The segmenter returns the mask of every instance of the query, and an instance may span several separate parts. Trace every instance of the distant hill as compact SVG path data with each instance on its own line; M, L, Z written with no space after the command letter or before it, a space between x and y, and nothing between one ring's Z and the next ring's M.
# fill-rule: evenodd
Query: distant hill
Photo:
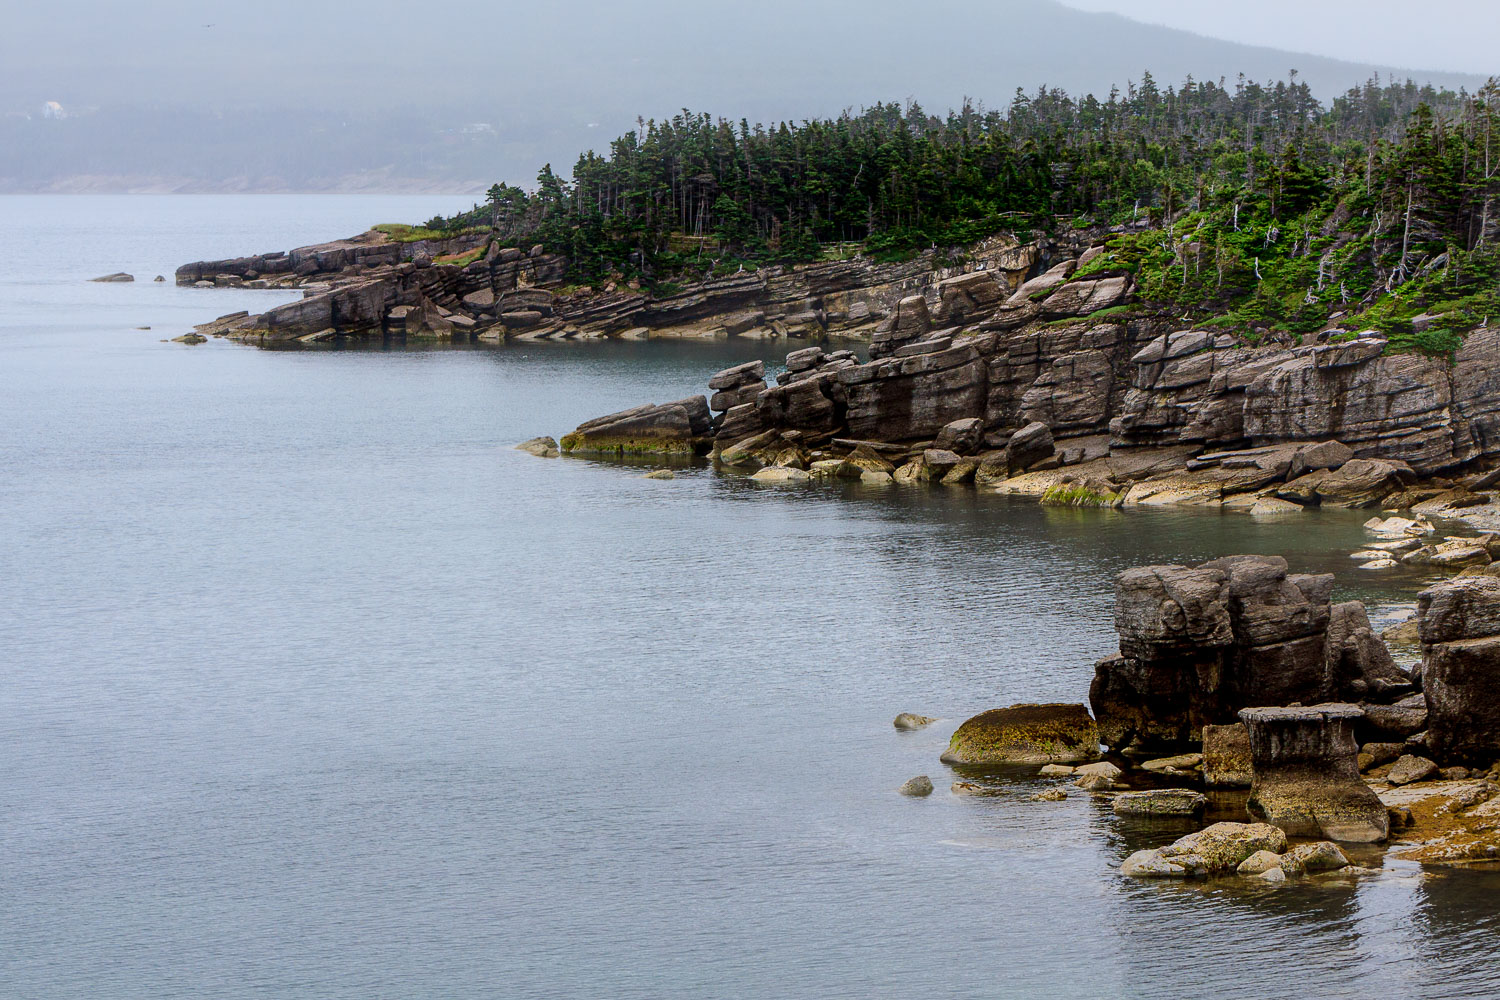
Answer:
M1230 43L1038 0L931 1L918 6L886 0L767 1L730 8L685 0L654 0L650 5L580 0L533 3L457 0L434 6L371 0L356 5L276 2L232 8L171 0L59 0L10 12L0 51L0 190L154 188L203 190L468 189L494 179L529 184L544 161L566 170L582 149L605 145L639 118L664 118L687 106L731 118L800 120L878 101L915 99L933 111L958 106L966 96L1003 108L1018 87L1050 86L1101 97L1150 71L1163 88L1185 79L1284 78L1292 68L1325 100L1377 74L1472 89L1482 81L1474 76L1365 65ZM47 101L58 102L63 117L42 115Z

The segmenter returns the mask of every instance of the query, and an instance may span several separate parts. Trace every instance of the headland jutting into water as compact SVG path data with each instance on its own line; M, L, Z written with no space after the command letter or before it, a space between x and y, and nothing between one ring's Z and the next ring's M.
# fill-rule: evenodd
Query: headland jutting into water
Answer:
M535 454L641 459L664 467L703 459L767 485L847 478L896 487L976 488L1074 506L1202 505L1288 518L1318 506L1384 509L1356 560L1363 572L1423 565L1458 575L1423 592L1416 618L1394 636L1377 636L1361 603L1332 603L1333 577L1290 574L1285 559L1251 556L1127 571L1115 585L1120 655L1098 663L1089 705L1019 706L981 714L960 727L944 759L958 769L1041 764L1133 816L1232 819L1126 861L1127 875L1181 877L1232 871L1270 880L1346 866L1336 842L1400 842L1407 856L1429 863L1491 863L1500 853L1500 535L1475 533L1500 523L1500 331L1488 324L1500 273L1492 177L1441 151L1488 149L1491 103L1448 101L1464 117L1435 124L1430 109L1369 119L1371 130L1401 125L1388 144L1330 146L1283 132L1278 159L1247 138L1248 156L1209 142L1198 166L1164 155L1151 211L1097 223L1057 210L1081 189L1066 182L1087 161L1074 143L1021 191L1001 168L992 191L1051 202L1053 214L1030 227L948 218L942 231L980 237L893 254L866 246L819 249L806 222L776 258L765 258L787 226L761 203L758 218L729 194L738 166L687 181L673 166L652 203L594 176L622 164L650 173L629 143L610 160L583 160L571 194L546 170L536 199L496 186L488 215L376 230L335 243L179 268L179 285L303 288L303 299L262 313L225 316L198 331L266 346L312 346L347 339L755 338L792 343L781 372L754 360L711 375L706 395L638 406L520 446ZM516 216L536 210L521 236L571 235L567 254L517 236ZM1095 219L1125 195L1096 179ZM1384 638L1420 649L1420 663L1399 667ZM1342 125L1299 104L1294 119L1323 122L1334 141ZM1014 154L996 136L1022 126L993 126L990 159ZM1433 537L1444 519L1468 524L1451 537ZM1254 135L1256 98L1239 110ZM955 793L983 794L984 785L960 780ZM720 216L714 239L702 235L708 216ZM1196 194L1170 178L1186 168ZM873 194L866 237L877 243ZM902 790L930 794L925 777ZM667 281L651 259L677 267ZM740 137L752 152L764 133Z

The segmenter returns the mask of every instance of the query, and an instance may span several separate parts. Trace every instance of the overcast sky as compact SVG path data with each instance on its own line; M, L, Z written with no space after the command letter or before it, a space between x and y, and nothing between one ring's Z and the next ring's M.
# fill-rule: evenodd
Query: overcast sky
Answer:
M1500 75L1500 3L1495 0L1348 0L1257 0L1252 4L1189 0L1063 0L1067 5L1082 10L1117 13L1141 21L1156 23L1246 44L1307 52L1354 61L1437 70Z

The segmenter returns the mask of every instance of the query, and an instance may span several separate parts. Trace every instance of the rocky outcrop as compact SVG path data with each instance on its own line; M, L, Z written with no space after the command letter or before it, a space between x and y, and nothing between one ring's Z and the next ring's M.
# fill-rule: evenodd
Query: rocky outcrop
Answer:
M1386 807L1360 776L1353 726L1363 711L1354 705L1325 704L1307 708L1248 708L1239 713L1249 730L1253 777L1248 806L1251 815L1286 831L1290 836L1323 836L1339 841L1374 842L1387 838L1389 823Z
M1423 647L1422 683L1427 711L1427 747L1444 763L1488 764L1500 759L1500 628L1500 579L1481 576L1460 578L1436 585L1418 596L1418 625Z
M1115 749L1133 745L1175 747L1200 741L1204 726L1231 724L1242 708L1318 702L1346 690L1393 699L1411 687L1370 631L1362 608L1340 605L1336 621L1330 598L1333 576L1289 574L1284 558L1236 555L1194 567L1158 566L1129 570L1117 578L1115 620L1121 655L1099 662L1089 696L1104 742Z
M1083 705L1060 704L1023 704L989 711L968 720L955 732L942 759L945 763L967 765L1072 763L1093 760L1099 756L1098 730Z

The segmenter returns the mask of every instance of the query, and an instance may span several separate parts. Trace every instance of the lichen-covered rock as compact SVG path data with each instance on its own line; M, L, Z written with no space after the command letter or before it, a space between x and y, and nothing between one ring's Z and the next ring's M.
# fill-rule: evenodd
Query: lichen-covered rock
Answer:
M1239 875L1259 875L1274 869L1279 870L1281 866L1282 856L1267 850L1261 850L1253 854L1237 866L1236 870Z
M1344 869L1349 863L1348 858L1336 844L1323 841L1313 843L1297 845L1286 852L1281 859L1280 866L1286 874L1297 874Z
M895 717L893 724L897 730L912 731L922 729L936 721L934 718L912 713L902 713Z
M1208 803L1207 797L1200 793L1187 789L1155 789L1145 791L1124 793L1115 797L1112 808L1116 815L1154 817L1189 817L1202 814Z
M1018 763L1072 763L1096 759L1099 755L1098 731L1085 706L1064 704L1022 704L983 713L968 720L955 732L942 759L945 763L975 765Z
M1272 824L1295 836L1324 836L1339 841L1372 842L1386 839L1390 819L1385 806L1359 775L1353 725L1363 712L1354 705L1322 705L1309 708L1249 708L1239 712L1250 734L1253 780L1247 807L1252 816Z
M1251 856L1263 851L1278 855L1286 850L1287 842L1286 834L1274 825L1224 822L1215 824L1202 831L1186 836L1163 848L1138 852L1130 857L1122 868L1122 873L1134 877L1188 877L1234 871Z
M642 406L585 422L561 440L561 449L564 453L597 455L672 454L692 454L707 450L712 421L706 398L698 396L672 403Z
M1225 725L1208 725L1203 728L1203 765L1205 786L1212 788L1249 788L1252 782L1252 771L1249 732L1242 722Z

